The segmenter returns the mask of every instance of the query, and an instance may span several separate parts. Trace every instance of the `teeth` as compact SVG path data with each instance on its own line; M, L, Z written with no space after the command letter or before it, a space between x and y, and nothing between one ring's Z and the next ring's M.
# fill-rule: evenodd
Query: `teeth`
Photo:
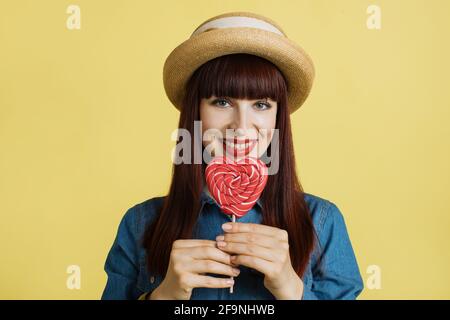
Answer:
M249 147L249 143L244 143L236 144L232 142L226 141L226 145L230 147L231 148L235 148L239 150L243 150Z

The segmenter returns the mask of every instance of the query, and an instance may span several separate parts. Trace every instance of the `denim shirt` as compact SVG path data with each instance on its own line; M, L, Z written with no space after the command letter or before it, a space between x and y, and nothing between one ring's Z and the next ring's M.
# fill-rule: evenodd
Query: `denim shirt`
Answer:
M302 279L304 285L303 300L331 299L356 299L363 289L363 284L358 265L349 237L342 213L334 203L311 194L305 193L305 200L309 208L320 245L314 249ZM107 256L104 268L108 277L107 282L102 295L102 299L137 299L144 293L153 291L163 281L163 276L156 274L149 274L147 270L146 253L141 244L141 239L148 224L152 222L162 205L164 197L156 197L137 204L126 211L119 225L116 237ZM235 279L234 292L230 293L228 288L193 288L191 299L236 300L245 299L252 300L276 298L264 287L264 275L257 271L243 266L239 266L241 273ZM205 188L201 196L201 205L200 214L194 230L194 239L204 239L215 240L217 235L224 234L221 225L232 220L229 216L221 213L220 208ZM258 200L252 209L244 217L236 219L237 222L252 223L261 223L262 202ZM321 256L320 267L318 261Z

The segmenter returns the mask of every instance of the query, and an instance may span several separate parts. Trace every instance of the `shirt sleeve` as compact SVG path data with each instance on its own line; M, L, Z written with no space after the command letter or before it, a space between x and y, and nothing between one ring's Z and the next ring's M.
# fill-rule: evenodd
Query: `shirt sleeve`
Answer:
M349 237L343 215L335 204L329 202L328 208L324 213L322 228L318 235L320 245L319 250L319 255L322 261L315 264L312 268L312 278L309 284L304 286L303 300L354 300L362 291L364 286L357 262Z
M101 298L103 300L136 300L144 293L137 288L137 284L139 272L139 256L136 236L137 232L135 206L126 212L119 225L116 237L106 259L104 269L107 275L107 282Z

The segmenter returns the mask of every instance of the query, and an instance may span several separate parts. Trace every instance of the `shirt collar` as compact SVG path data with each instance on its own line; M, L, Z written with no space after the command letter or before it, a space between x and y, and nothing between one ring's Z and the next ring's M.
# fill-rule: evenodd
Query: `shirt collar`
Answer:
M215 200L211 195L206 185L205 185L201 194L201 202L202 206L206 201L206 203L215 204L220 207ZM255 204L259 206L262 211L262 201L259 197Z

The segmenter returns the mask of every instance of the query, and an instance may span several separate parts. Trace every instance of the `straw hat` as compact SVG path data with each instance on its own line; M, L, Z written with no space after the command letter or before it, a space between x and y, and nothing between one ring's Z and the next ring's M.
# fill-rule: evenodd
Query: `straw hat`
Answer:
M230 12L210 18L197 27L188 39L180 44L170 53L165 62L163 70L163 80L166 93L170 101L177 109L181 110L187 82L196 69L206 62L220 56L237 53L243 53L252 54L267 59L277 66L283 74L287 82L288 88L288 101L291 114L303 104L310 92L315 74L313 62L306 52L296 43L287 38L286 34L278 24L272 20L261 15L247 12Z

